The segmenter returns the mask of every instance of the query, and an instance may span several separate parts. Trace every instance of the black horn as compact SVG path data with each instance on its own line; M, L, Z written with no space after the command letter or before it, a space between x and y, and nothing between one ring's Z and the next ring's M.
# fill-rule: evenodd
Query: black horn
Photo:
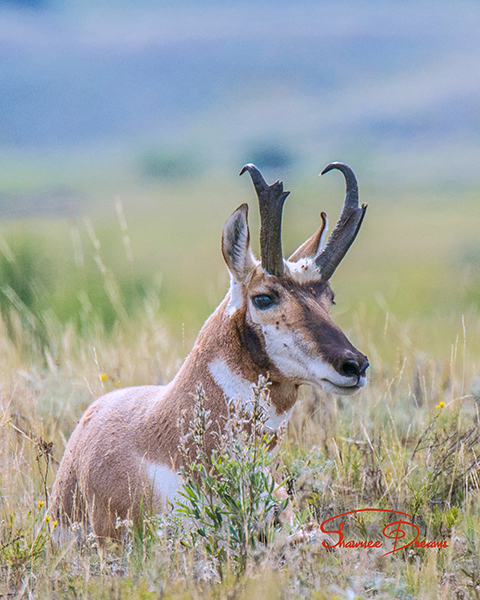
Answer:
M332 162L319 174L322 175L333 169L339 169L343 174L346 181L346 193L343 207L339 219L326 244L316 256L315 261L323 280L329 280L332 275L355 239L361 226L367 207L366 203L359 206L358 184L355 175L351 168L345 164L337 162Z
M284 271L281 238L281 228L283 204L290 191L283 191L283 182L277 181L269 186L265 181L262 175L255 165L251 164L246 164L241 170L240 175L247 171L250 173L258 197L260 213L260 243L262 267L269 274L281 277Z

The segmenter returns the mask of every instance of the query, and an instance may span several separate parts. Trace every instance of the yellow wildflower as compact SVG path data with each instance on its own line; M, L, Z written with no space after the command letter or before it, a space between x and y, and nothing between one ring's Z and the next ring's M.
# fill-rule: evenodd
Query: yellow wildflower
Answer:
M58 522L57 520L53 521L52 524L53 528L55 528L57 526Z
M98 377L101 381L105 381L109 379L109 375L105 373L100 373Z
M40 509L44 506L45 502L44 501L40 501L39 499L38 504L38 509Z
M45 517L45 522L47 523L49 522L51 518L50 515L47 514Z
M446 405L445 404L442 400L439 404L439 407L442 408Z

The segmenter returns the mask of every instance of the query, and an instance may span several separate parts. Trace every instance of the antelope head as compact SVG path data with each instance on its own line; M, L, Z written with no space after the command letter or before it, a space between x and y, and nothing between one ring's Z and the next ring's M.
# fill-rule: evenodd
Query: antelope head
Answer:
M342 163L330 163L321 174L337 168L344 174L346 181L346 196L339 220L325 246L323 242L327 221L325 213L321 213L321 224L317 231L286 260L282 256L281 227L283 204L289 192L284 190L281 181L268 186L257 167L251 164L245 165L240 174L249 171L258 197L261 221L260 243L261 261L256 260L250 248L250 236L247 218L248 206L244 203L230 216L223 229L222 250L230 275L230 290L227 307L228 315L237 319L249 353L260 370L268 372L271 381L313 385L341 395L353 394L366 384L366 371L369 365L368 359L353 346L342 331L331 319L330 312L334 297L329 280L356 237L365 214L366 205L359 206L357 181L352 170Z

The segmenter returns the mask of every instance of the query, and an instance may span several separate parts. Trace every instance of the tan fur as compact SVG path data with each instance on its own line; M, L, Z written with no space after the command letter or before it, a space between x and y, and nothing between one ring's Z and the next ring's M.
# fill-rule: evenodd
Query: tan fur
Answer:
M133 518L139 517L139 499L143 497L146 509L160 512L164 504L161 497L157 497L142 472L142 463L149 461L177 469L181 463L178 450L179 438L177 422L183 410L191 417L195 392L201 382L208 400L208 408L218 424L220 415L225 415L226 403L222 390L216 385L208 371L208 362L221 351L227 362L236 367L253 383L257 382L260 371L252 362L242 355L236 330L239 314L233 319L223 317L227 298L205 324L191 353L172 383L168 386L144 386L111 392L94 402L86 411L69 440L55 481L51 512L65 522L84 520L85 503L87 505L88 517L98 536L116 537L115 523L117 516L124 520L130 513ZM296 391L289 383L273 383L272 396L278 397L283 408L292 406L296 399ZM238 362L239 353L243 360Z
M248 385L257 383L260 373L271 380L270 399L276 415L287 414L296 402L299 385L307 382L322 385L323 375L312 374L312 382L300 370L298 376L284 373L282 335L286 336L284 346L295 345L291 340L301 340L300 346L292 349L305 363L332 364L342 352L367 359L352 346L329 317L332 295L328 282L324 283L318 277L311 281L299 281L291 275L279 278L266 274L251 256L246 225L246 209L241 207L227 222L227 226L235 229L229 232L234 251L224 243L224 255L233 278L231 290L202 328L191 352L173 381L167 386L145 386L115 391L98 399L88 408L75 429L67 445L52 492L51 514L66 524L78 521L89 522L98 537L120 538L121 529L116 528L117 519L139 519L142 510L161 512L165 505L165 498L161 486L152 481L149 465L165 468L174 478L180 464L178 420L184 412L188 420L192 418L195 395L199 385L203 386L213 429L221 429L227 401L223 390L211 374L212 361L219 359L234 379L239 378ZM251 299L260 294L274 294L278 304L267 310L256 310ZM327 367L345 383L348 393L365 384L358 375L357 386L350 382L351 376L341 374L341 367ZM212 451L214 437L209 435L207 451ZM275 349L273 355L269 355L268 344Z

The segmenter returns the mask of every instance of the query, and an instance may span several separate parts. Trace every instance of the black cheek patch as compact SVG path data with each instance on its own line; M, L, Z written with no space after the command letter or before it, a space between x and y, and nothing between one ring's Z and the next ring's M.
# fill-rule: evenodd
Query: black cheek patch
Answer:
M270 369L271 363L260 337L257 331L252 326L247 323L244 323L243 332L243 336L242 334L244 348L245 348L255 364L262 370L266 371Z

